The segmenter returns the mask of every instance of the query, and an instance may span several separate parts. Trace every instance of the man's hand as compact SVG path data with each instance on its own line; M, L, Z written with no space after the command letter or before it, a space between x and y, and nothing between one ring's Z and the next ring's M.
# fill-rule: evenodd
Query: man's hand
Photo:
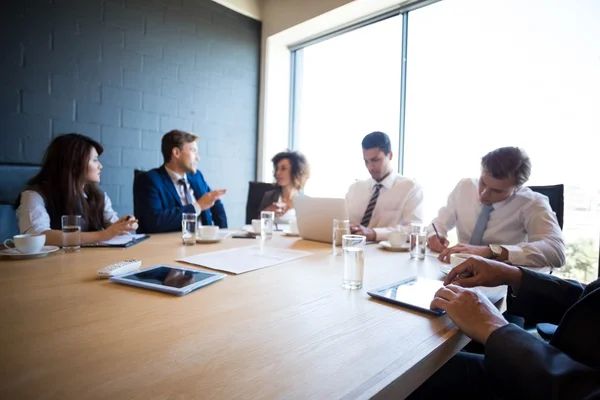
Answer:
M375 241L376 239L376 234L374 230L368 228L361 225L351 225L350 228L350 233L358 235L362 235L366 237L366 241Z
M454 285L448 285L438 290L431 304L431 308L444 310L460 330L475 341L485 344L489 336L497 329L508 324L497 308L489 301L485 295L475 289L467 289Z
M449 245L449 241L444 237L440 237L441 239L441 243L439 238L438 240L437 235L433 235L428 238L427 244L429 248L433 251L440 253L444 251L448 246Z
M519 288L522 276L522 272L519 268L500 262L486 259L474 256L470 258L453 268L448 274L443 285L453 285L465 287L474 287L479 286L494 287L502 285L510 285L515 293Z
M440 261L448 263L450 262L450 255L456 253L463 253L475 255L480 256L486 258L491 258L493 254L488 246L479 246L464 244L458 244L454 246L446 249L442 251L438 257Z
M204 194L201 198L197 200L197 203L200 207L202 211L211 208L217 200L219 200L226 192L225 188L220 190L215 190Z

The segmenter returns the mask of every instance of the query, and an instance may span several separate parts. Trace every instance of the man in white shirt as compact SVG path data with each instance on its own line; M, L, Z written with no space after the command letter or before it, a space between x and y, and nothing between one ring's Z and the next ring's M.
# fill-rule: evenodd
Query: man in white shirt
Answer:
M389 232L393 230L402 230L409 234L411 222L422 222L422 204L423 196L421 187L413 180L393 172L391 161L393 157L390 140L387 134L380 132L372 132L364 137L362 144L364 162L372 178L362 181L358 181L351 185L346 196L346 205L349 217L351 233L365 235L368 241L379 241L386 240Z
M446 206L441 208L437 217L433 222L440 235L441 243L432 227L428 236L428 245L431 249L440 253L439 259L447 262L452 253L467 253L510 263L514 265L541 267L559 267L565 264L566 251L560 227L546 197L523 186L529 178L531 171L531 161L524 151L515 147L503 147L490 152L482 158L481 175L478 179L462 179L449 196ZM456 226L459 244L448 248L447 233Z

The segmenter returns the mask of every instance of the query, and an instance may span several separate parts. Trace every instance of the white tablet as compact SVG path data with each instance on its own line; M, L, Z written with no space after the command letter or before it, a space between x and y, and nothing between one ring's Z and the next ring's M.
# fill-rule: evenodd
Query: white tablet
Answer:
M442 310L434 310L430 309L430 304L433 299L435 294L443 285L443 281L429 279L420 277L412 277L368 292L369 296L388 302L403 306L423 312L435 315L442 315L446 313Z
M119 283L149 289L160 291L181 296L195 290L224 278L226 274L204 271L183 267L164 265L158 265L145 269L131 272L109 278L110 280Z

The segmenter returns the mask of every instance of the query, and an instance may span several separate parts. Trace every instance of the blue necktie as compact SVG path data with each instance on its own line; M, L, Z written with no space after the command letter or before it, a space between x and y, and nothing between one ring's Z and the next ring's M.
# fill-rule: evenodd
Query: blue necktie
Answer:
M482 239L486 226L488 222L490 213L493 209L493 205L484 205L480 213L477 221L471 236L470 243L472 245L482 245Z
M178 181L183 187L184 191L184 195L188 205L190 205L194 203L195 202L191 195L191 194L188 188L186 180L182 178Z

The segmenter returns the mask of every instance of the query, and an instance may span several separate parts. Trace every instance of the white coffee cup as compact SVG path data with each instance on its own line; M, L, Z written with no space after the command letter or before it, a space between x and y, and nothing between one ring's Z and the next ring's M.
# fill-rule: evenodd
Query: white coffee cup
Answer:
M451 264L453 268L467 260L469 258L473 256L472 254L460 253L450 254L450 264Z
M294 234L298 234L299 233L298 229L297 222L296 220L293 220L289 221L289 229L290 233Z
M259 219L253 219L252 222L252 226L254 233L260 233L261 231L261 220Z
M408 235L403 232L397 231L393 231L388 234L388 241L392 247L402 247L406 246Z
M4 241L4 245L9 248L15 248L20 252L24 254L30 254L37 253L41 250L45 243L46 237L44 234L41 235L23 234L21 235L15 235L12 239L8 239Z
M202 226L199 229L200 238L209 240L211 239L215 239L218 237L219 227L217 226Z

